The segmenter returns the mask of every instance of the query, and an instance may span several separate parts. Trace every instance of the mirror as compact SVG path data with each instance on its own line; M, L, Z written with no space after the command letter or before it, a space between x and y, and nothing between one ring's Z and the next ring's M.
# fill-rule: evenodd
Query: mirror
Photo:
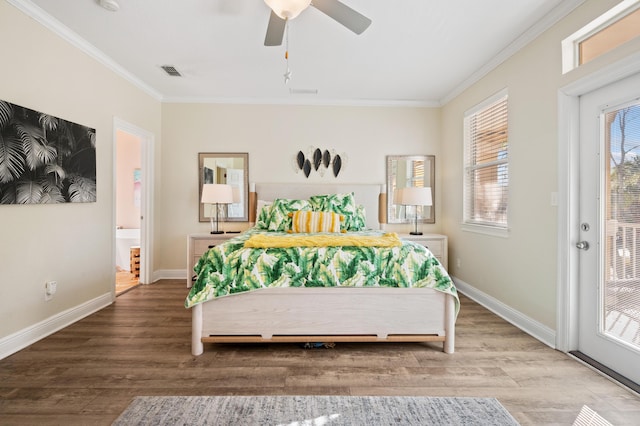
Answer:
M418 223L435 223L435 156L431 155L412 155L410 156L387 156L387 223L394 224L405 223L409 223L413 222L417 209L418 219ZM431 187L432 197L432 206L405 206L398 203L398 189L406 187Z
M215 216L214 206L200 203L203 184L213 183L220 184L228 184L232 186L234 203L226 205L219 205L220 221L248 221L248 153L199 153L199 194L198 198L199 208L199 222L209 222L211 216Z

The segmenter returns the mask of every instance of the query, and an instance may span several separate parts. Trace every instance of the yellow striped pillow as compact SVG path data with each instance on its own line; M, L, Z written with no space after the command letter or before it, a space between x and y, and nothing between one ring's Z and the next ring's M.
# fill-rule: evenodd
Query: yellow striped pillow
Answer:
M309 211L296 211L289 214L292 218L292 226L290 232L297 233L328 232L341 232L341 221L343 221L343 216L337 213L331 212Z

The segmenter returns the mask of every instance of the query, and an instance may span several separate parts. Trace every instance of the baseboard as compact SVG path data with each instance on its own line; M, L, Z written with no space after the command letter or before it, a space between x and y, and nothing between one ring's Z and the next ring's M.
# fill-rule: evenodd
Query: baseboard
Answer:
M556 332L548 327L536 321L485 293L475 288L469 284L457 278L453 277L456 288L463 294L489 310L520 329L545 344L555 349L556 336Z
M75 307L68 309L31 326L5 337L0 340L0 359L3 359L48 336L109 305L113 302L112 293L109 292Z
M187 274L186 269L173 269L171 270L158 270L153 272L153 282L162 279L180 279L187 280Z

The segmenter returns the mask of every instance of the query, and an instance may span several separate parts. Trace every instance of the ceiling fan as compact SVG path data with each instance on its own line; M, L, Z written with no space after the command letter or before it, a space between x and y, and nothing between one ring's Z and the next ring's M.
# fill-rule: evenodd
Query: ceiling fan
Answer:
M264 0L271 9L271 12L264 44L266 46L278 46L282 44L286 23L297 16L311 5L355 33L360 34L368 28L371 23L371 20L338 0Z

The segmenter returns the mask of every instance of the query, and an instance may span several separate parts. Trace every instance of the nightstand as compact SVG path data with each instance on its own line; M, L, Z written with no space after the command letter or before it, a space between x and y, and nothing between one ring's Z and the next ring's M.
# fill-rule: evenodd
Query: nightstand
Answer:
M238 235L237 233L230 234L226 233L224 234L192 234L188 235L187 244L187 288L191 288L193 283L195 280L193 269L201 256L209 249Z
M446 269L448 269L448 240L447 236L439 234L426 234L421 235L399 234L400 238L415 242L428 248Z

